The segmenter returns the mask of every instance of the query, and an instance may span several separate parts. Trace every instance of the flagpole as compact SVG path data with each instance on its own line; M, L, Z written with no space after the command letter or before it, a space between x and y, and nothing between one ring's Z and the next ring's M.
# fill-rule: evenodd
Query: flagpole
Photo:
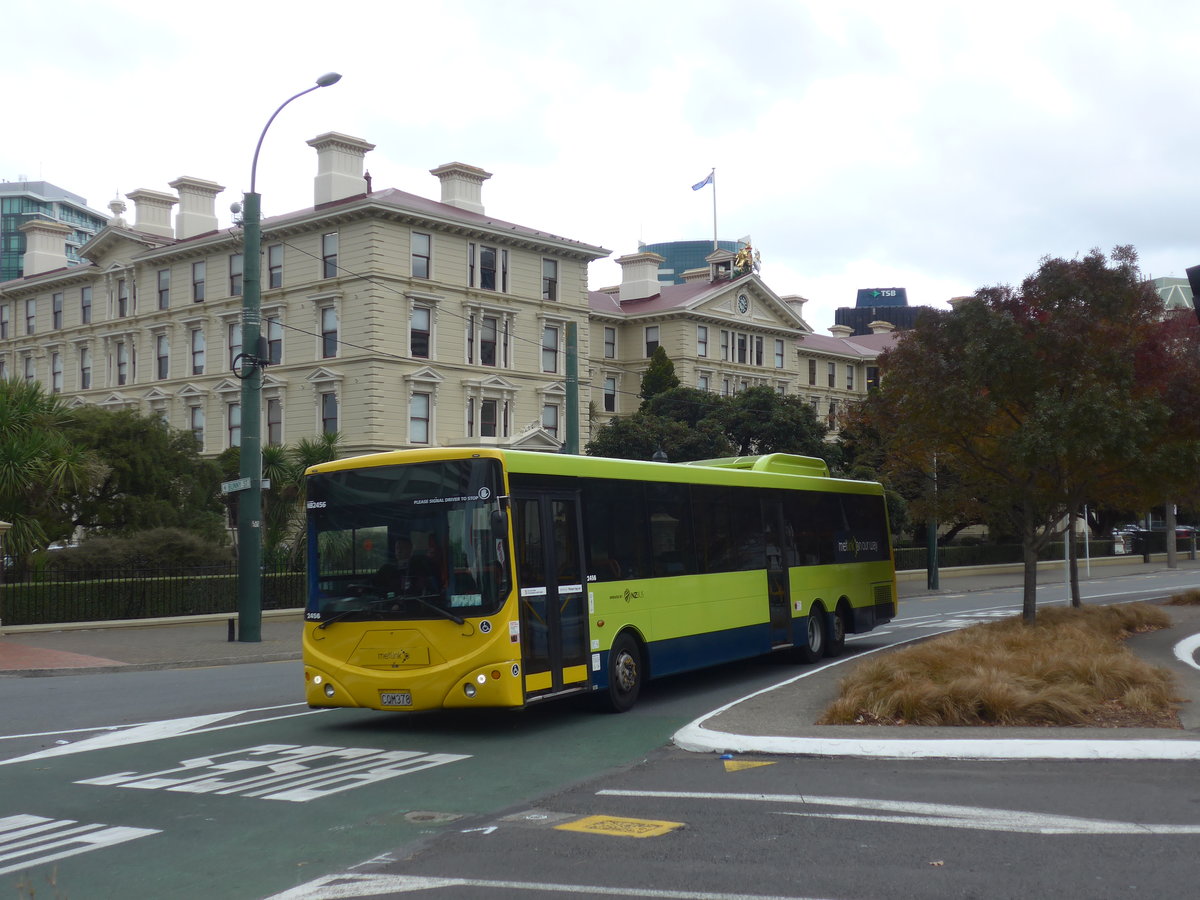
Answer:
M715 166L711 171L710 176L713 189L713 225L714 229L713 242L713 250L718 250L717 225L717 194L715 176Z

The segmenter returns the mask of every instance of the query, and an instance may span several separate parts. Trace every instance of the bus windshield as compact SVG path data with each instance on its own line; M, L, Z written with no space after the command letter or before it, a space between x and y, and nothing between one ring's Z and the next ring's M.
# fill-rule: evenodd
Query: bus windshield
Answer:
M502 605L511 585L505 521L498 497L503 493L499 461L477 458L348 470L309 475L308 483L308 601L305 618L332 624L333 620L366 619L404 620L445 618L461 623L465 617L494 614Z

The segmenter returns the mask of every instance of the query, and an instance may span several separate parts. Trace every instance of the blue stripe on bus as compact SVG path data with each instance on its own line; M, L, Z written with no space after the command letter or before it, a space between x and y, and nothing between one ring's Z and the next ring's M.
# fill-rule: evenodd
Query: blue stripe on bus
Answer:
M767 654L772 649L771 630L768 622L755 625L652 642L644 646L649 656L649 668L651 679ZM594 686L601 690L608 687L608 650L600 653L600 669L591 673ZM806 618L796 618L793 622L794 633L805 634Z

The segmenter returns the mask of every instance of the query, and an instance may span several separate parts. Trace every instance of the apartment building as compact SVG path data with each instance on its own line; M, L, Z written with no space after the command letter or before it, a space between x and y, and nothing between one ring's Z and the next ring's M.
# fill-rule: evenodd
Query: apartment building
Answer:
M501 446L554 450L565 440L565 334L568 321L577 323L581 357L590 346L586 266L609 250L492 217L485 212L481 188L491 173L457 161L431 170L441 189L438 201L395 189L372 191L364 174L364 156L375 147L359 138L331 132L307 142L317 153L313 207L263 220L262 325L271 363L263 372L262 433L264 443L279 444L338 430L350 454L401 448L440 445ZM239 227L219 227L214 208L223 185L186 175L170 183L171 192L142 189L125 195L135 206L134 222L125 221L126 205L114 200L107 225L79 250L84 265L66 266L60 224L38 219L21 226L28 246L24 276L0 284L0 376L38 380L70 403L132 408L162 416L171 426L191 430L206 455L239 445L242 421L240 384L233 367L241 348L243 244ZM582 392L590 390L581 364Z

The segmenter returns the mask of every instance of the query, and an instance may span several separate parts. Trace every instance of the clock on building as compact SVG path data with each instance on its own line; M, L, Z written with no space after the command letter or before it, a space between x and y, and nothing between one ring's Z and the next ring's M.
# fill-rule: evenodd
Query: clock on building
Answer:
M743 314L747 313L749 306L749 300L746 294L740 294L737 299L737 307L739 312Z

